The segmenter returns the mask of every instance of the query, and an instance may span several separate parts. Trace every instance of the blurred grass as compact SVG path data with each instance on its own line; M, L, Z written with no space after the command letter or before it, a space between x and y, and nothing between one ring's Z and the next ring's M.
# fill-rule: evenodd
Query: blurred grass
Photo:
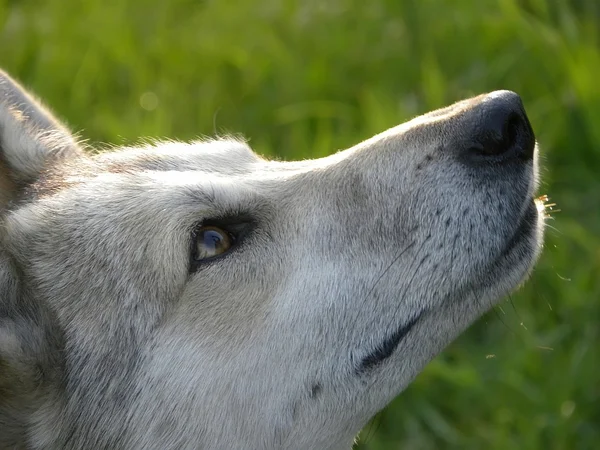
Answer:
M276 1L108 0L66 1L0 0L0 65L30 87L91 142L129 143L144 135L186 139L226 132L243 133L258 152L288 159L318 157L353 144L413 116L470 95L501 88L521 93L543 152L543 181L540 193L548 193L561 210L550 223L545 252L531 281L508 301L482 319L427 367L414 383L364 430L356 448L363 450L404 449L600 449L600 3L595 0L456 0L450 3L439 0L288 0Z

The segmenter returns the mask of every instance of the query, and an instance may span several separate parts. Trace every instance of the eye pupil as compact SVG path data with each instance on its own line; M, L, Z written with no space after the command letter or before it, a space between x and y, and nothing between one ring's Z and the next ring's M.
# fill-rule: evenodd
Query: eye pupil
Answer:
M204 234L204 244L207 248L212 249L218 248L221 243L222 243L223 237L223 236L216 231L212 230L207 230Z
M201 260L213 257L226 252L232 246L232 239L227 232L216 227L211 227L207 226L205 227L201 227L197 232L195 260Z

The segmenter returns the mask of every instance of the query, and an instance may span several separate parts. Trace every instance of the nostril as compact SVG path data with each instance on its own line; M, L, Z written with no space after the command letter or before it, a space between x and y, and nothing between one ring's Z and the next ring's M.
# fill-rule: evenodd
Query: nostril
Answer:
M517 141L523 124L521 117L516 112L512 112L509 116L504 129L503 136L504 145L506 150L513 149L515 145L519 145Z
M512 112L505 118L492 117L482 132L480 132L476 142L471 145L470 151L478 155L485 156L498 156L506 153L518 146L518 140L523 126L523 122L519 114L515 112Z
M511 92L502 91L491 94L474 106L472 120L470 124L471 136L467 152L474 161L502 162L517 159L528 160L533 158L535 139L534 135L518 95Z

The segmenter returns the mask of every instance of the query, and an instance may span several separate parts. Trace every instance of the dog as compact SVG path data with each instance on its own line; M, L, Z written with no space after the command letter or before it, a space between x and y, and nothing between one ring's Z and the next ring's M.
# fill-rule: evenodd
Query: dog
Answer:
M505 90L477 96L412 120L322 159L289 162L265 160L240 140L226 138L188 143L168 141L92 154L30 94L4 72L0 76L0 189L1 195L0 286L0 449L316 449L349 449L365 423L400 393L429 361L470 324L526 279L542 248L544 213L535 195L538 179L537 144L519 95Z

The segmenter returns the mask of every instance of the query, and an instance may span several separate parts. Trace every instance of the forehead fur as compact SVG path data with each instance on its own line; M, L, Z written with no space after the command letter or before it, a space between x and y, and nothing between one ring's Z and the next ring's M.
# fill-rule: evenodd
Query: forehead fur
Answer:
M255 163L264 161L245 143L232 137L217 140L197 141L188 143L169 141L156 141L140 147L126 147L100 153L93 156L83 156L64 161L49 167L39 179L26 190L24 200L29 201L54 194L61 190L78 185L103 174L138 175L150 172L160 172L175 171L179 172L192 171L233 176L247 173Z

